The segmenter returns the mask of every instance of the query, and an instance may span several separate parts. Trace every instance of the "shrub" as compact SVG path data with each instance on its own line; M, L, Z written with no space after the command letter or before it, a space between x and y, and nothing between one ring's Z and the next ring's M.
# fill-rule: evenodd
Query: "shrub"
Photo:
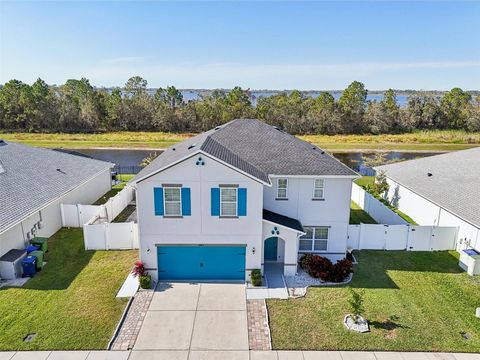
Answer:
M138 260L138 261L135 262L134 267L132 271L132 273L136 278L136 276L140 276L140 277L145 274L145 268L143 262Z
M299 266L304 270L308 272L311 263L312 257L315 255L309 254L303 254L299 261Z
M305 254L300 258L299 265L304 270L311 276L315 278L319 278L323 281L330 282L343 282L353 270L352 271L353 265L351 261L346 259L339 260L335 265L330 260L322 256L311 254Z
M140 287L143 289L151 289L152 285L152 283L151 276L148 274L144 274L139 277Z
M351 288L349 288L350 295L350 299L348 301L350 309L351 314L355 322L357 322L364 312L363 299L363 293L356 292L356 291Z
M349 274L353 272L353 265L351 261L347 259L343 259L338 261L337 262L337 263L333 265L331 275L331 280L329 281L336 282L343 282L349 275Z
M251 271L251 281L253 286L261 286L262 284L262 280L261 273L260 269L255 269Z
M330 277L332 270L333 265L331 261L324 257L317 255L313 255L309 267L309 273L312 277L319 278L324 281L330 281Z

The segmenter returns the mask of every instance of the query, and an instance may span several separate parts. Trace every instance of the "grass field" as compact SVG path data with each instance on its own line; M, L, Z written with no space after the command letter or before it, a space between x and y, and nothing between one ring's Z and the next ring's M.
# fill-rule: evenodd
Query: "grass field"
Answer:
M367 224L377 224L377 222L366 212L355 203L355 202L351 201L350 215L350 219L349 223L352 224L360 224L362 223Z
M421 131L412 133L393 135L307 135L299 137L327 150L404 150L427 151L447 151L464 149L480 145L480 133L468 133L461 131ZM194 134L184 134L153 132L113 132L97 134L43 134L21 133L1 133L0 137L6 140L17 141L32 145L54 148L82 148L105 147L128 148L146 148L163 149L185 139Z
M290 300L268 300L267 303L274 349L305 350L379 350L480 352L480 322L475 316L475 308L479 306L480 284L477 277L471 277L459 269L457 252L359 251L355 255L359 263L356 267L351 287L363 293L365 309L365 316L370 322L371 332L363 334L351 332L343 326L343 317L350 312L347 303L349 296L347 287L324 287L310 288L305 298Z
M379 201L381 201L393 211L406 221L411 224L414 225L418 225L409 215L404 213L398 209L395 208L383 200L378 198ZM375 177L373 176L364 176L360 178L353 181L360 186L364 188L368 185L373 185L375 181ZM356 204L352 202L352 204L354 204L358 207L358 209L356 208L352 205L351 210L351 214L350 221L352 221L352 211L355 215L355 211L359 209L361 210L361 208ZM359 212L358 212L358 216L364 216ZM357 219L353 218L354 222Z
M128 274L138 255L138 251L84 251L82 229L62 229L49 239L49 251L46 257L48 262L44 269L20 288L0 288L0 350L42 350L105 349L127 303L127 299L116 299L115 295ZM30 333L37 333L33 341L24 343L23 338Z
M118 173L117 178L120 182L119 184L112 186L112 189L106 193L96 201L93 205L102 205L106 203L110 198L114 196L123 189L128 181L132 179L135 175L136 174L119 174Z

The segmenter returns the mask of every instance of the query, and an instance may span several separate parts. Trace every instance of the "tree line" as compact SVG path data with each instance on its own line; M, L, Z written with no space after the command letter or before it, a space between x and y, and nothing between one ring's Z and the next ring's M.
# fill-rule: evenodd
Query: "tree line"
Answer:
M367 101L368 91L361 82L354 81L345 89L337 101L329 92L323 92L316 98L309 97L300 91L284 92L272 96L259 98L254 107L248 90L236 87L228 91L216 90L195 100L185 101L180 91L172 86L157 89L154 95L149 94L146 80L137 75L129 79L123 88L103 89L92 86L87 78L67 80L62 86L50 86L40 78L31 85L13 79L0 87L0 131L52 132L152 131L179 132L202 132L237 118L257 118L294 134L372 134L409 132L415 129L459 129L467 131L480 131L480 96L475 97L459 88L454 88L440 97L423 94L414 94L409 96L407 105L403 107L398 106L395 90L387 89L381 101Z

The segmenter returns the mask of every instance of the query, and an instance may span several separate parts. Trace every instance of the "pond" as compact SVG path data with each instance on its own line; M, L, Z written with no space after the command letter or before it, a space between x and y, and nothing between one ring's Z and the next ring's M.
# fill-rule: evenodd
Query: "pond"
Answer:
M76 149L67 151L75 153L79 153L97 159L111 162L119 165L119 173L125 173L138 172L140 162L151 154L155 153L160 154L162 150L157 151L153 150L125 149ZM379 152L332 152L333 155L345 164L353 169L358 170L359 166L364 163L366 159L373 157ZM435 155L439 153L433 152L419 152L397 151L391 151L387 152L382 152L383 158L387 161L393 161L408 160L420 157Z

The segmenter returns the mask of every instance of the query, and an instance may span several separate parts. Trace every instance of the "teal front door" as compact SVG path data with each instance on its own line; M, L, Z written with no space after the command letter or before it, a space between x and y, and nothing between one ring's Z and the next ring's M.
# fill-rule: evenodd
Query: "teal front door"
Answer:
M235 246L205 245L203 246L193 245L191 246L157 246L158 274L159 280L178 280L182 281L193 280L245 280L245 270L246 246Z
M276 237L271 237L265 240L264 253L264 259L267 261L277 261L277 256L278 238Z

